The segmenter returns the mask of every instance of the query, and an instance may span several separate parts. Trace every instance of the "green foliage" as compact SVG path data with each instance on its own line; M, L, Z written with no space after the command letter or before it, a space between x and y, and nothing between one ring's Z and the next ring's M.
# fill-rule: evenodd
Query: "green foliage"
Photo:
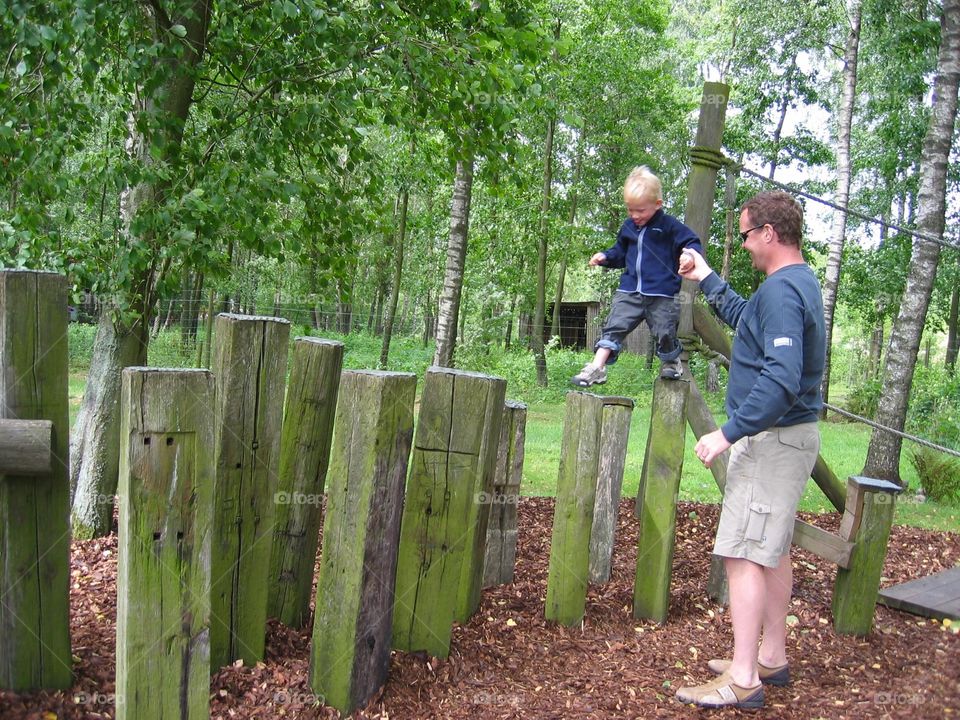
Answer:
M910 454L911 462L916 470L924 494L929 498L937 502L949 504L954 503L960 503L960 459L923 447L918 447L911 450Z
M882 388L880 379L875 378L866 380L851 388L844 406L851 412L872 419L876 414Z
M935 442L960 449L960 375L950 373L940 365L928 367L921 365L916 368L912 386L907 418L907 429L912 432Z

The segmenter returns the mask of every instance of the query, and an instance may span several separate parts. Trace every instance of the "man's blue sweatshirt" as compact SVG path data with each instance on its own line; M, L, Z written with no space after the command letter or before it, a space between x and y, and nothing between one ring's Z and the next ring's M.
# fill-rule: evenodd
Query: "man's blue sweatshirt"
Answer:
M787 426L816 421L822 405L820 388L825 362L825 326L820 286L812 270L804 263L786 266L768 276L748 301L739 296L727 283L714 273L703 279L699 286L722 320L735 329L726 401L728 420L721 429L726 439L732 443L745 436L754 435L775 426Z

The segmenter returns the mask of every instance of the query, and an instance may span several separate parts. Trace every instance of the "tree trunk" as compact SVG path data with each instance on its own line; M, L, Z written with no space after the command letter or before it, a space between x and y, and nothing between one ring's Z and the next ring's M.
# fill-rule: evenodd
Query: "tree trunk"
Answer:
M884 335L884 323L882 318L877 320L871 336L871 340L868 363L868 379L872 380L877 376L880 366Z
M848 205L851 173L850 147L851 141L851 126L856 94L857 68L861 19L861 0L848 0L848 10L850 25L844 57L843 88L838 120L837 177L836 204L844 208ZM825 344L825 365L821 388L823 401L828 402L829 393L834 315L840 276L842 252L844 247L847 218L846 212L838 210L834 213L831 237L829 244L823 295L826 337ZM823 406L821 417L825 417L827 408Z
M940 238L943 234L946 206L946 175L957 112L957 95L960 78L960 0L944 0L941 23L941 42L934 85L931 116L920 162L920 186L917 212L919 229L925 233ZM900 430L904 427L909 394L941 248L938 243L915 239L905 288L898 315L892 327L877 417L879 423ZM889 433L873 430L863 472L865 476L900 482L899 467L902 439Z
M114 319L118 316L107 307L101 316L91 362L89 377L71 443L72 520L74 537L85 538L105 535L110 532L113 503L119 472L119 428L120 370L123 366L145 364L149 337L147 320L152 301L156 250L154 237L134 235L133 224L140 208L164 199L166 188L164 184L142 183L125 189L120 196L121 255L137 244L144 246L154 261L136 265L129 284L117 289L121 304L133 309L134 320ZM165 79L151 95L138 98L129 119L128 154L135 163L146 165L174 160L182 144L183 127L193 100L194 70L205 50L211 0L193 0L180 17L168 19L154 14L144 18L144 23L166 38L175 24L186 29L181 54L169 62ZM136 122L139 115L159 115L168 121L157 126L156 121ZM141 127L159 127L152 136L143 135ZM157 159L151 152L159 147L163 155Z
M948 325L948 336L946 354L946 365L950 372L954 372L958 350L958 316L960 309L960 286L955 282L952 289ZM958 256L958 263L960 263L960 256Z
M566 249L569 245L569 237L564 242L565 249L560 264L553 311L551 332L551 336L561 336L560 319L560 307L562 302L567 264L567 254ZM579 198L577 190L581 173L583 150L585 142L585 133L581 133L578 143L577 152L571 184L571 202L568 226L572 231L575 225Z
M554 133L556 118L549 118L546 136L540 225L537 242L537 279L531 345L534 355L537 374L537 385L545 388L548 383L544 340L546 278L546 269L548 242L549 214L552 182L552 157Z
M737 219L736 204L737 174L727 167L725 174L725 218L726 222L723 255L720 277L725 280L729 280L730 267L733 249L734 236Z
M384 323L379 365L380 369L386 369L388 364L389 350L393 332L400 291L403 267L406 225L409 195L408 188L404 187L401 191L399 201L397 236L395 241L393 274L390 292L390 296Z
M450 216L450 224L443 289L439 301L437 318L436 347L432 364L442 367L453 367L454 353L456 344L461 295L464 277L464 269L467 247L474 161L472 155L468 158L457 162Z
M792 87L794 75L796 71L796 57L795 55L787 72L787 85L782 97L779 112L779 120L774 132L773 141L773 157L770 163L769 179L773 179L778 166L780 143L785 122L786 115L791 103L791 99L790 94Z
M146 327L139 323L132 327L114 319L113 313L104 310L99 320L85 392L71 437L71 479L73 536L82 539L105 536L111 532L114 498L119 475L120 434L119 429L119 405L122 367L146 365L147 338Z

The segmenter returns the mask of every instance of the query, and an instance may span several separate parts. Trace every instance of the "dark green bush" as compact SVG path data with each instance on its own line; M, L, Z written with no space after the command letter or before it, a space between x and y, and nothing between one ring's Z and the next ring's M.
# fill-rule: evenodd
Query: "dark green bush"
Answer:
M932 500L943 503L949 503L960 502L960 459L951 456L922 446L911 450L911 461L917 472L924 494Z

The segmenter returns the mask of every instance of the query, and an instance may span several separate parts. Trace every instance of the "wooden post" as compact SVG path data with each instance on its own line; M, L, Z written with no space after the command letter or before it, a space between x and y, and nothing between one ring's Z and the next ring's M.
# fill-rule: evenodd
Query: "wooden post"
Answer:
M494 481L493 499L487 531L483 586L487 587L513 582L516 553L518 506L524 454L525 427L527 406L520 402L507 401L504 406Z
M212 551L211 633L211 667L213 671L240 658L250 666L263 658L273 523L289 331L289 323L281 319L222 314L216 319L213 369L217 380L215 451L216 465L214 537Z
M697 440L702 436L718 429L715 419L695 383L691 381L686 413L688 422ZM722 557L711 554L710 561L710 572L707 584L707 595L720 605L725 606L729 605L729 596L727 580ZM722 495L724 491L729 453L723 453L711 463L710 470Z
M480 607L486 549L486 540L494 494L493 487L505 400L506 383L504 379L472 373L474 377L482 380L485 392L478 406L483 408L484 415L479 440L477 472L467 510L463 554L460 561L461 569L458 597L454 612L454 620L465 624ZM454 419L456 428L460 411L458 407Z
M22 477L46 477L52 472L54 461L53 452L54 446L53 423L48 420L16 420L0 419L0 475L15 474Z
M204 720L209 717L211 538L213 519L214 460L210 451L214 442L214 378L208 370L167 370L148 368L127 368L122 371L121 423L122 452L120 457L116 659L116 716L118 720Z
M729 86L722 83L704 82L694 145L691 149L691 170L689 176L684 221L698 236L705 251L708 243L715 199L718 170L723 166L724 158L721 152L726 110L729 96ZM693 331L693 300L699 291L698 282L683 280L681 286L681 314L679 328L679 335L691 335Z
M840 634L867 635L872 631L874 611L894 513L896 494L902 491L900 487L890 482L863 477L850 477L848 481L848 504L852 517L842 521L843 531L854 536L842 538L856 540L847 570L838 566L832 603L835 631Z
M346 715L365 704L386 681L390 660L393 602L404 488L413 432L413 412L417 376L407 373L344 371L336 417L336 432L332 452L329 496L324 528L324 538L317 592L310 667L311 687L330 705Z
M637 503L641 506L638 536L638 555L634 594L633 614L635 618L647 618L663 624L666 619L668 606L672 562L675 544L676 503L682 469L685 440L685 419L690 382L658 379L655 381L650 426Z
M603 396L574 391L567 394L550 552L545 612L546 619L568 626L578 625L583 618L589 577L590 542L596 497L604 403Z
M474 546L477 531L487 532L480 512L489 512L489 505L478 501L489 495L506 383L500 378L431 366L425 377L403 516L394 607L393 647L408 651L425 651L440 658L448 655L452 623L461 597L465 565L482 572L483 548ZM477 587L483 577L476 575Z
M590 538L589 567L590 583L606 583L610 577L618 514L634 400L624 397L604 396L596 494Z
M295 339L292 365L281 439L279 481L275 498L275 529L271 556L268 613L290 627L301 628L308 619L321 516L321 508L327 471L344 347L342 343L309 337Z
M50 467L47 473L35 474L40 467L23 456L23 465L4 452L4 468L0 477L0 688L16 691L70 688L72 681L69 624L69 458L67 368L67 284L64 276L52 273L0 270L0 417L17 423L21 430L40 427L23 421L48 421L52 426L49 451Z

